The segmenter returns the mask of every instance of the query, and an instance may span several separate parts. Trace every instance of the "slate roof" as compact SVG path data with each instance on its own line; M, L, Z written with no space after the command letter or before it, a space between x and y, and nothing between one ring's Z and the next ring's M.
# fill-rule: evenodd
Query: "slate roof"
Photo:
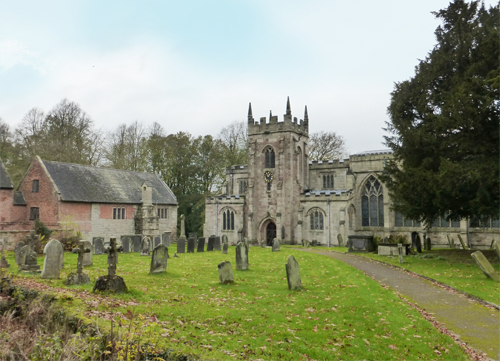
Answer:
M173 193L169 188L156 174L87 166L75 164L47 161L42 161L49 174L59 191L63 201L94 203L105 203L138 204L142 204L142 196L141 187L145 182L153 188L152 193L153 204L176 205L177 201Z
M0 161L0 189L13 189L14 187L12 181L5 168L1 160Z

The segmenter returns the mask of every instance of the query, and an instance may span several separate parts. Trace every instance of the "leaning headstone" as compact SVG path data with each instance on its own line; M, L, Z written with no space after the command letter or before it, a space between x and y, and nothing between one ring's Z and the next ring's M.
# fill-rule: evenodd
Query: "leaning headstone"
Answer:
M465 244L465 243L462 238L460 234L457 234L457 238L458 238L461 244L463 249L466 250L468 249Z
M207 252L212 251L214 250L215 236L216 235L211 235L208 240L207 248Z
M500 242L495 240L493 243L493 249L494 249L496 253L498 258L500 259Z
M497 282L500 282L500 278L499 275L486 258L481 251L476 251L471 254L471 255L474 259L483 272L487 277L492 279Z
M399 260L400 264L404 263L403 254L404 254L403 247L403 246L400 242L398 245L398 250Z
M99 255L104 253L104 239L101 237L94 237L93 240L94 250L94 254Z
M305 248L309 248L310 244L311 243L307 240L303 240L303 245Z
M236 269L239 270L248 270L249 268L249 264L248 253L249 247L243 242L239 242L236 247Z
M161 273L166 273L168 254L168 248L162 244L158 244L160 245L156 246L152 253L151 263L150 268L150 274Z
M199 239L198 237L197 252L204 252L205 240L205 238L204 237L200 237Z
M46 279L56 279L60 278L60 265L61 255L63 255L63 249L61 243L55 239L51 239L44 248L44 254L46 254L44 262L44 267L41 274L41 278Z
M140 255L143 256L149 256L150 254L150 249L151 241L149 237L148 236L144 236L142 239L141 247L141 251Z
M196 244L196 239L194 238L189 238L187 241L187 253L194 253L195 248Z
M83 267L90 266L94 265L93 264L92 255L92 245L89 241L86 241L82 240L83 244L85 248L86 249L90 249L91 251L89 252L84 253L83 258Z
M220 283L225 284L229 284L234 282L233 274L232 269L231 263L228 261L224 261L218 265L219 279Z
M220 236L216 236L214 242L214 244L213 249L217 251L221 251L221 238Z
M185 253L186 245L186 237L184 236L180 236L177 241L177 253Z
M412 248L414 248L416 249L418 253L422 253L422 246L421 242L420 237L417 232L413 232L411 236L412 238Z
M452 237L448 234L447 235L446 234L447 238L450 248L452 249L456 248L454 246L454 241Z
M94 286L93 291L111 291L115 293L120 293L128 290L122 277L116 275L116 265L118 253L121 247L116 247L116 238L111 238L109 248L107 249L108 257L108 276L100 276L97 280Z
M20 251L25 245L26 244L22 241L20 241L16 244L15 251L15 261L18 266L20 263Z
M337 234L338 245L339 247L343 247L343 238L341 234L339 234L341 233Z
M154 245L155 249L159 244L160 246L161 240L161 236L158 235L154 237Z
M272 247L272 252L275 252L280 251L280 243L278 239L274 237Z
M302 288L299 265L293 255L290 255L286 264L286 270L288 285L289 290L294 290Z
M5 255L4 250L6 243L6 239L2 240L4 241L0 241L0 250L1 254L0 261L0 268L9 268L10 266L10 265L6 259Z
M122 236L121 243L121 244L123 248L123 252L126 253L130 252L130 248L131 238L128 236Z
M228 238L226 234L224 234L223 236L222 234L221 240L222 244L228 243Z
M78 254L77 267L77 273L70 273L67 277L65 281L65 285L73 285L90 283L90 279L88 275L82 272L83 270L83 258L85 253L89 253L92 251L91 248L85 248L85 244L83 241L79 241L79 247L72 250L73 253Z
M171 232L163 232L162 237L162 243L167 247L169 247L171 244Z
M222 253L224 254L228 254L228 245L229 247L228 243L224 243L222 247Z
M141 235L134 235L132 238L132 242L133 246L132 248L132 252L141 252L142 250L142 239Z
M428 237L426 237L425 241L426 249L427 251L431 251L432 246L431 239Z

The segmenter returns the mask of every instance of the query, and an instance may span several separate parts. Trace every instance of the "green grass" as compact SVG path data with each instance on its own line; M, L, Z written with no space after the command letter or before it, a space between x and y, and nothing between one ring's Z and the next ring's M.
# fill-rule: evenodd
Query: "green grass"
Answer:
M228 256L215 252L184 254L169 260L166 274L148 275L150 258L133 254L120 254L117 273L124 278L129 289L128 294L103 296L89 293L97 277L107 273L106 255L94 256L94 265L85 269L93 283L89 285L65 287L62 280L76 268L76 255L65 253L65 267L59 280L41 280L38 275L20 275L24 278L59 288L61 305L108 328L112 319L121 318L120 332L124 339L140 338L142 343L154 344L161 349L171 348L196 354L205 359L229 360L236 359L295 360L368 359L385 360L428 359L467 360L467 356L449 337L441 334L416 311L361 272L336 260L319 255L295 251L289 247L273 253L269 248L250 247L250 271L235 271L235 247L230 247ZM298 260L304 289L300 291L288 291L285 264L290 253ZM226 260L232 261L235 281L233 285L221 285L218 280L217 264ZM8 258L13 272L16 267L11 252ZM126 319L127 310L134 314L132 323ZM39 263L44 264L40 256Z
M425 251L421 254L405 256L403 264L399 264L399 256L380 256L374 253L356 253L356 255L362 256L381 261L400 267L421 275L428 277L497 305L500 305L500 284L486 277L474 260L470 255L476 250L447 249L436 249L438 250ZM482 250L483 254L485 255L497 272L499 272L499 265L498 258L493 250Z

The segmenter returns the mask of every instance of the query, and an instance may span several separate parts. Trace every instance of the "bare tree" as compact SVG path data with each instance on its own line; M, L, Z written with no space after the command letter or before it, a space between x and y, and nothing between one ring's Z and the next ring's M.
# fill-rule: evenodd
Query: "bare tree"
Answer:
M247 141L247 128L245 122L235 121L222 129L218 136L218 137L223 143L225 150L225 164L226 166L242 164L246 164L248 155L247 152L248 148Z
M309 160L314 161L332 160L340 158L345 157L347 152L345 146L345 142L342 136L339 135L334 132L328 132L320 131L322 132L312 133L309 138Z
M119 169L123 169L135 171L144 171L148 170L147 159L147 136L146 131L142 123L137 121L129 126L125 124L120 125L115 131L109 134L105 153L109 166Z

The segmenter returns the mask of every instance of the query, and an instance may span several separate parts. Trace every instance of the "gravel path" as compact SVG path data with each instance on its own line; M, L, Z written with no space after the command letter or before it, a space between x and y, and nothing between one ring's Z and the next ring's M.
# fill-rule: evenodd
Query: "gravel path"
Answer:
M382 284L391 288L419 308L432 315L437 322L441 323L451 332L473 349L484 352L488 357L494 360L500 360L500 316L498 311L485 306L458 293L436 286L434 283L401 270L367 258L353 255L327 251L317 251L309 249L301 249L302 251L318 253L344 262L362 271L367 275L378 281Z

